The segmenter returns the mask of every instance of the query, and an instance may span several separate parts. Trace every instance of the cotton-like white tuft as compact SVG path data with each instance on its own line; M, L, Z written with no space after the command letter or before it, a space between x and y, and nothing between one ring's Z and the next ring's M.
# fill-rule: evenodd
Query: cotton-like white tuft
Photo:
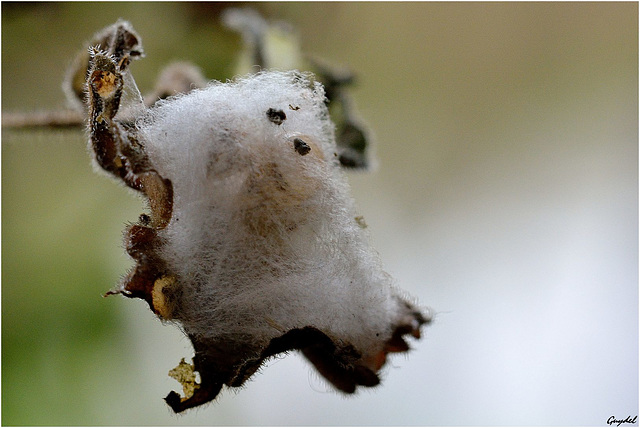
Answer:
M204 89L161 102L137 124L150 160L160 175L172 182L174 198L171 222L158 234L165 242L161 253L180 285L180 297L170 311L189 334L209 341L234 342L251 340L257 347L266 347L272 339L292 329L313 326L331 337L339 338L368 355L379 353L404 314L390 278L384 271L359 222L344 174L338 166L332 124L328 118L323 87L299 72L264 72L229 83L214 83ZM304 143L310 150L295 148Z
M182 65L167 70L169 81L158 87L149 109L145 106L129 70L129 61L142 55L139 38L129 23L121 22L102 31L107 50L92 49L87 67L82 65L73 76L85 76L89 142L97 165L146 197L150 209L124 232L125 250L136 261L117 289L107 293L145 300L156 315L179 325L194 346L193 365L183 361L168 374L183 385L184 397L172 390L164 399L176 413L211 402L224 387L241 387L267 359L290 350L300 351L335 388L352 394L358 386L371 387L380 383L379 373L389 354L409 351L406 334L419 339L421 326L431 318L401 296L369 244L363 219L356 212L342 168L366 168L370 163L367 157L368 137L349 112L349 99L340 87L349 82L326 69L322 75L338 109L336 130L328 115L324 88L312 75L298 72L263 72L226 83L214 82L202 89L190 89L206 85L196 69ZM264 31L254 15L251 27L259 47ZM158 101L169 94L185 91L189 93ZM256 48L257 56L264 59L263 50Z

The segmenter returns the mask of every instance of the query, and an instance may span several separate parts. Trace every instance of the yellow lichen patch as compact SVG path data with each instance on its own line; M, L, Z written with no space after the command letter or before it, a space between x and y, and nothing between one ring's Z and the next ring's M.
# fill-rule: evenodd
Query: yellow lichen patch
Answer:
M167 299L166 291L176 283L175 277L171 276L165 276L155 280L152 292L152 301L155 312L163 318L168 320L172 318L172 311L169 303Z
M365 229L368 227L363 216L356 216L354 219L360 228Z
M103 98L107 98L113 95L116 90L116 77L113 73L106 71L96 71L92 77L92 83L99 96Z
M189 364L185 362L184 358L182 358L179 364L173 369L169 371L168 375L178 381L183 386L184 397L181 397L181 401L185 401L194 395L195 391L201 386L196 381L195 369L193 364Z

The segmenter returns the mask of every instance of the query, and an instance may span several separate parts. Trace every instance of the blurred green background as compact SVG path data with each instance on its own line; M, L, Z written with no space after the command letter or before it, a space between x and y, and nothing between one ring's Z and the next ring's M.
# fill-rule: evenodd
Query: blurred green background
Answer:
M350 174L354 195L387 269L407 291L435 310L438 316L408 358L396 357L385 371L383 386L346 398L332 391L298 355L274 360L240 392L224 391L216 403L176 418L161 399L179 385L166 375L182 357L191 357L190 344L174 326L163 326L141 301L101 297L132 264L121 248L121 230L143 210L142 200L92 169L83 130L2 130L2 425L604 425L610 416L622 419L638 415L638 3L253 3L267 18L287 20L298 29L305 51L356 71L359 78L353 93L358 109L377 135L378 170L371 174ZM160 68L175 59L198 63L209 79L232 78L240 38L218 25L219 12L229 4L193 3L2 3L2 113L59 109L65 105L60 81L75 54L95 31L122 18L129 19L142 37L147 58L134 63L131 69L143 93L150 91Z

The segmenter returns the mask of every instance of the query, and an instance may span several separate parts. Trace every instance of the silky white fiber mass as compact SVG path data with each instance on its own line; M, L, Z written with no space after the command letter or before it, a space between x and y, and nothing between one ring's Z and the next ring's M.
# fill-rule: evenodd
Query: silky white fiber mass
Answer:
M258 347L267 346L270 340L292 329L312 326L361 350L367 355L379 353L406 312L400 309L403 304L358 221L345 177L338 165L332 124L328 116L323 88L308 75L297 72L264 72L228 83L213 82L207 88L161 102L137 123L150 160L159 174L173 183L173 213L169 225L158 233L165 243L161 251L180 287L179 296L167 311L190 334L207 340L250 341Z
M344 114L338 114L340 153L337 146L323 86L312 75L298 72L263 72L226 83L214 82L205 87L163 100L155 99L133 103L126 93L139 93L128 68L131 57L140 55L139 39L128 23L111 26L106 51L91 47L85 85L90 143L97 165L146 197L149 210L124 230L124 247L135 263L116 289L107 293L143 299L160 319L176 323L188 337L194 347L193 365L183 360L168 374L182 384L184 396L172 390L164 399L176 414L213 401L224 387L240 388L268 358L293 350L300 352L334 388L347 393L380 384L379 373L389 354L409 351L404 335L420 338L420 328L431 318L401 296L382 267L364 232L365 223L356 213L342 168L360 168L368 165L360 159L367 146L363 130ZM344 108L345 98L333 88L329 92ZM124 121L121 112L133 112ZM177 90L187 89L182 79Z

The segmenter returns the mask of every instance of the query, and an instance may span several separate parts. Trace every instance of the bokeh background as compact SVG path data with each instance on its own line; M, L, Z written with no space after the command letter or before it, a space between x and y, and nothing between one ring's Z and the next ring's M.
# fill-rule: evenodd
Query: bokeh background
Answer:
M350 174L353 193L388 271L397 278L398 284L436 312L436 319L408 357L396 357L385 371L384 385L346 398L332 391L299 355L274 360L239 393L227 390L213 405L174 417L161 398L180 386L166 374L183 357L191 358L190 344L175 327L158 322L142 301L101 297L132 264L121 248L121 230L143 211L143 202L121 186L92 171L83 130L2 130L2 424L7 425L605 425L610 415L620 419L638 414L638 3L291 3L253 3L267 18L287 20L298 29L305 51L356 71L360 79L352 92L360 113L376 133L379 168L373 174ZM121 17L130 20L142 37L147 57L131 66L142 92L150 90L161 67L174 59L196 62L210 79L231 78L241 38L219 25L219 14L228 4L186 3L2 3L2 113L61 109L65 104L60 84L71 60L92 33Z

